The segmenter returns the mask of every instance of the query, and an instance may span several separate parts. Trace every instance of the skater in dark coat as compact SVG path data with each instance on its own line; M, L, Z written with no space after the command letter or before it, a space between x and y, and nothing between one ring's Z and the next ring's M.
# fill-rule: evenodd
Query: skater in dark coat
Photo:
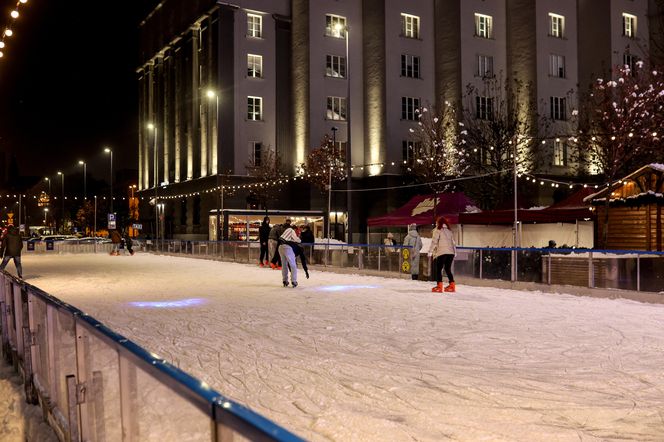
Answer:
M260 255L259 259L259 263L260 267L267 265L269 265L269 261L268 246L269 236L271 229L269 222L270 222L270 218L266 216L263 221L259 229Z
M304 244L303 248L303 252L311 258L313 254L315 239L314 235L310 228L308 224L305 224L302 229L301 234L301 239L303 244Z
M133 241L128 232L126 231L125 230L123 237L127 251L133 256L134 255L133 246Z
M291 220L287 218L282 225L277 225L272 229L270 233L270 238L276 233L277 243L277 249L271 261L270 265L272 269L282 269L283 261L282 263L282 258L278 250L278 246L280 245L280 239L283 234L287 229L291 227Z
M293 241L284 241L284 243L290 246L293 250L296 260L299 256L307 279L309 279L309 275L308 270L306 254L303 247L299 244Z
M14 226L10 226L6 234L3 238L0 248L0 254L4 255L2 262L0 265L0 270L4 270L10 259L13 259L17 272L18 277L22 279L21 251L23 247L22 239L16 227Z

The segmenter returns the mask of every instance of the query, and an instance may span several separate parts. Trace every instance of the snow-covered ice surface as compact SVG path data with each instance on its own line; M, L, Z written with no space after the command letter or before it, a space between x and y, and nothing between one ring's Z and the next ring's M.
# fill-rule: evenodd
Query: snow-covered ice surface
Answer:
M0 440L4 442L57 442L57 437L47 423L43 420L41 408L26 403L21 379L11 366L7 365L5 361L0 359Z
M311 280L301 278L298 288L282 288L280 272L249 265L139 254L132 257L97 255L24 255L24 270L27 281L84 310L122 334L206 382L214 388L310 440L570 440L664 440L664 305L459 285L456 294L431 294L431 283L311 271Z

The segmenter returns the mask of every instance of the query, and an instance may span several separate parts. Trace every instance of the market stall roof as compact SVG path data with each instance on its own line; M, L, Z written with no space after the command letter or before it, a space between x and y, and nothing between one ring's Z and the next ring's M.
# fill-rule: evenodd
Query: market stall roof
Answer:
M418 225L430 225L434 223L434 195L419 195L414 197L403 206L384 216L373 217L368 219L367 223L369 227L384 226L406 226L414 223ZM448 218L451 223L458 223L459 213L466 211L468 206L473 206L476 204L471 200L462 192L456 192L452 193L441 193L437 195L436 216L444 216Z
M548 207L541 209L518 209L517 213L518 221L526 223L538 223L574 222L577 220L582 220L592 218L593 214L590 209L590 205L583 201L585 197L592 193L595 189L582 188L565 199ZM493 210L474 213L463 213L459 215L459 224L477 224L481 225L498 224L514 224L514 210Z

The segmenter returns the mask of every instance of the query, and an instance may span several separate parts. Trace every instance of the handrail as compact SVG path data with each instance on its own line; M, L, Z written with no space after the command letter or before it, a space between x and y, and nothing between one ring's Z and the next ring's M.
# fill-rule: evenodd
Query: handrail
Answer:
M299 442L303 439L261 415L223 395L196 378L116 332L98 320L75 307L49 294L43 290L13 276L5 271L1 271L4 277L11 280L14 285L20 286L29 293L60 310L68 313L80 320L85 327L98 337L111 344L121 355L127 356L131 355L140 365L147 372L163 383L171 388L209 416L211 421L219 422L220 415L226 414L238 419L252 429L257 430L267 437L280 442ZM163 376L154 376L158 372ZM2 330L3 335L8 332Z

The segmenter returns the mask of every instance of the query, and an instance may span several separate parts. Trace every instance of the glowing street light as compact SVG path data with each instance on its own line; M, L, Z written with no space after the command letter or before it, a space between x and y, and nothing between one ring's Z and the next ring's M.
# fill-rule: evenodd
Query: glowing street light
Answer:
M81 160L78 163L78 164L83 166L84 174L83 172L84 184L84 203L87 199L87 177L86 179L87 171L87 163Z
M104 152L110 154L110 212L113 213L113 159L113 152L111 148L107 147L105 149L104 147Z
M58 170L57 174L62 177L61 178L62 192L61 198L62 210L61 216L62 220L61 221L62 233L64 233L65 215L65 206L64 202L65 198L64 184L65 174Z

